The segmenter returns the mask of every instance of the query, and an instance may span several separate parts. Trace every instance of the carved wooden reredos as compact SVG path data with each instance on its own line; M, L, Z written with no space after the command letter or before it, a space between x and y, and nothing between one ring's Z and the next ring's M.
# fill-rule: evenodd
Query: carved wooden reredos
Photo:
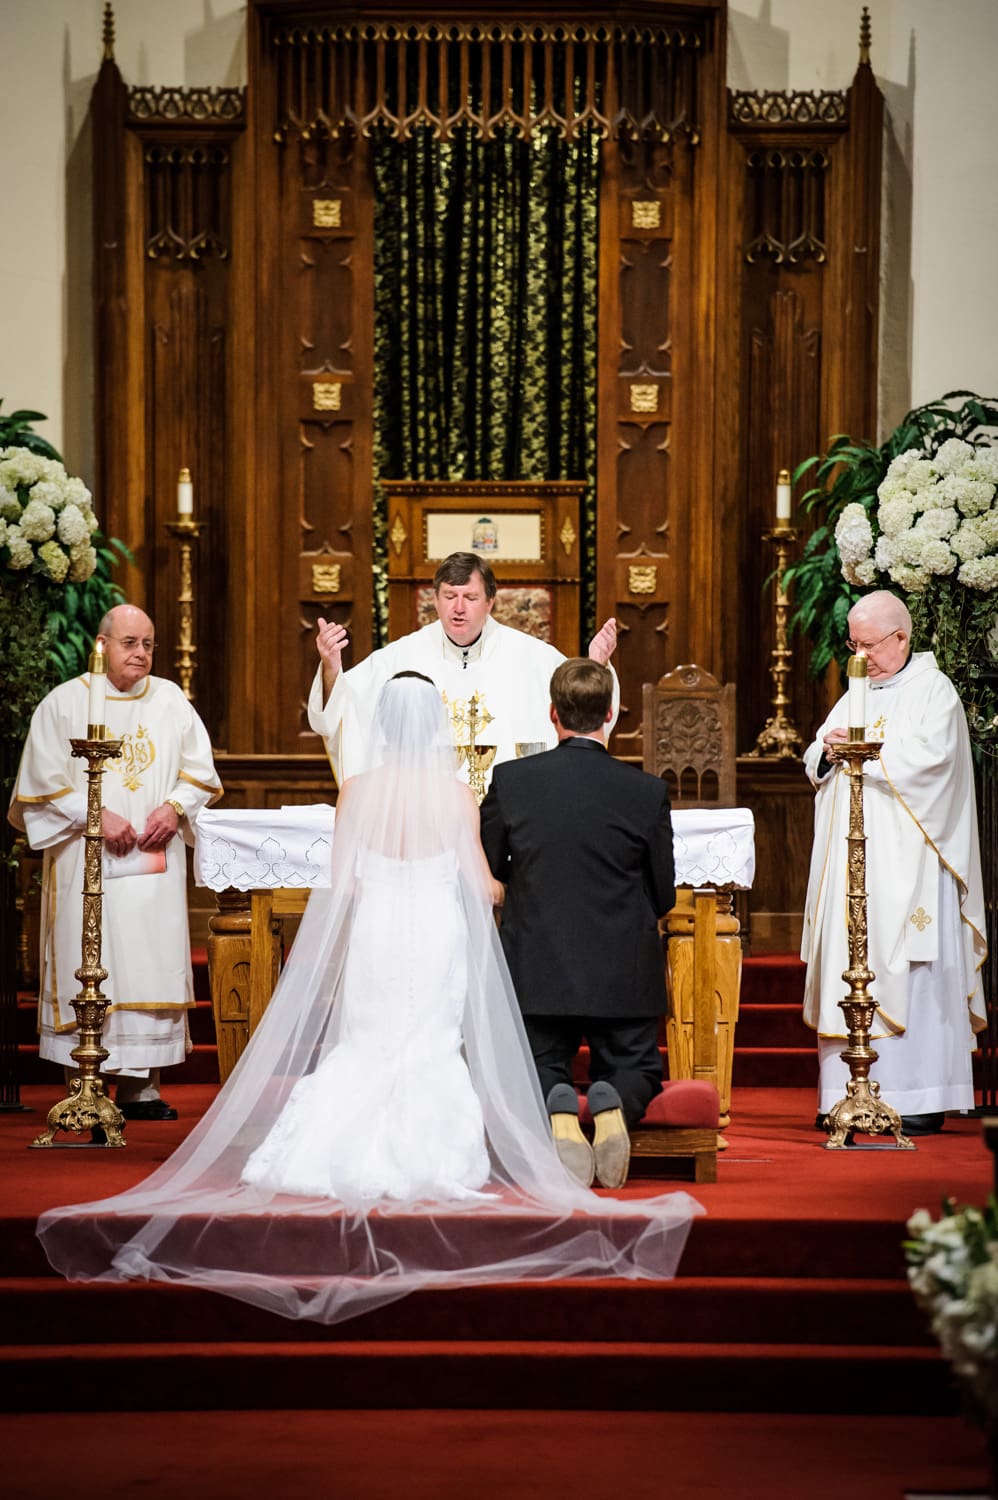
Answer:
M154 613L165 653L176 637L176 560L163 528L174 512L178 468L193 470L196 517L208 523L197 547L197 698L217 744L233 753L282 755L319 750L302 710L315 659L311 635L319 613L349 623L357 660L372 646L374 218L370 133L536 132L597 132L600 143L595 577L597 617L617 616L622 709L614 748L641 758L643 689L677 661L698 661L738 688L739 744L747 749L767 716L772 617L762 586L772 564L759 537L772 521L776 472L819 450L834 431L874 437L881 105L864 40L854 84L845 94L730 94L725 87L726 0L587 0L522 7L404 0L362 9L308 0L249 0L247 89L128 88L114 61L110 31L93 97L98 488L108 531L132 545L137 563L127 586ZM823 704L799 667L794 680L796 722L810 729Z

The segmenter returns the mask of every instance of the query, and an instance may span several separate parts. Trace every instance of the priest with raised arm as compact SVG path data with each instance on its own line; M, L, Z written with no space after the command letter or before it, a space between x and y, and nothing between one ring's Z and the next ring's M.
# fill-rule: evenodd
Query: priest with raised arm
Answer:
M429 678L445 696L455 747L467 742L466 718L474 694L476 715L475 744L496 750L485 772L485 788L494 765L517 757L517 745L548 749L557 742L549 714L549 684L553 671L566 659L556 648L532 636L498 623L491 616L498 586L490 565L476 554L459 552L449 555L438 568L433 583L437 620L375 652L349 671L341 670L342 654L349 638L343 626L320 619L317 640L320 661L308 703L309 724L323 737L337 783L365 769L364 758L375 703L383 683L402 670L417 671ZM589 644L589 657L607 665L616 643L616 622L610 618ZM466 760L459 771L463 780L469 780ZM612 729L620 696L615 693Z
M930 1133L942 1128L945 1113L974 1107L971 1054L986 1017L980 970L986 955L984 906L971 750L963 705L950 680L938 669L932 652L910 653L911 618L902 600L886 590L864 596L849 613L850 649L868 658L867 740L883 742L880 757L864 764L864 806L868 908L868 965L875 975L869 990L877 1005L871 1036L879 1057L871 1071L885 1102L899 1111L905 1135ZM803 758L806 772L816 788L815 833L804 918L802 957L808 962L803 1018L818 1034L820 1080L818 1124L845 1092L850 1071L840 1057L847 1034L840 1002L849 988L841 976L849 966L847 939L849 784L836 749L847 737L847 697L840 699Z

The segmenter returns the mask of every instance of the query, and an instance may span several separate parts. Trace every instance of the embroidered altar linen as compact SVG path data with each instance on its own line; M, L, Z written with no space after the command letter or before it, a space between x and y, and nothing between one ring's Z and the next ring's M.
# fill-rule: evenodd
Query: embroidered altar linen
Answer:
M328 887L334 809L324 804L279 809L205 810L197 820L194 873L198 884L217 891L234 887L240 890ZM753 882L755 862L753 813L747 808L675 810L672 814L677 886L750 888Z
M754 818L752 811L746 808L705 809L673 809L671 816L673 829L676 886L749 889L753 884L755 867Z
M232 888L240 890L294 888L321 888L329 886L332 837L335 809L327 804L264 809L205 810L199 818L196 831L194 866L196 883L216 891Z

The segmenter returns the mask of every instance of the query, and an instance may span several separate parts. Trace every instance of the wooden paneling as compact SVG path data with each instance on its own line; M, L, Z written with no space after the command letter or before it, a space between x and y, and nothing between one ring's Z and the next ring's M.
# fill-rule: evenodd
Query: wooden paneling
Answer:
M847 94L730 96L725 87L725 0L597 5L594 0L484 10L449 0L365 7L371 36L357 40L357 10L311 0L252 0L247 10L247 90L129 90L108 57L94 91L99 490L106 527L136 550L128 590L155 613L167 673L176 635L176 554L164 533L182 463L193 470L197 516L208 523L196 549L198 700L217 744L236 755L292 755L319 749L303 715L320 613L348 624L357 661L373 643L373 181L361 121L383 105L384 127L403 134L435 111L426 39L408 35L391 56L415 60L407 81L379 79L377 57L388 58L387 22L437 19L450 30L442 52L459 69L478 45L468 28L476 17L496 22L488 67L510 67L509 121L526 132L535 127L519 64L542 67L554 24L578 27L566 52L590 62L565 131L591 122L601 129L597 497L597 611L619 618L622 710L614 748L631 758L641 757L641 686L691 661L738 688L740 750L749 750L768 715L773 612L764 584L773 560L761 538L773 518L776 471L820 450L834 431L874 436L881 98L866 60ZM806 739L823 711L829 689L806 682L798 645L792 713ZM538 26L526 48L514 32L517 19Z

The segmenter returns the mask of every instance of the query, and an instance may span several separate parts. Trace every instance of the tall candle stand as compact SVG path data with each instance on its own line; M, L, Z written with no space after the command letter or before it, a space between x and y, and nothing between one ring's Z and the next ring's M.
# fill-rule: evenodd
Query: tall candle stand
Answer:
M69 1096L49 1110L45 1131L31 1143L32 1147L51 1147L59 1129L79 1134L98 1129L104 1133L100 1146L123 1147L124 1116L105 1094L99 1066L110 1056L101 1040L108 1001L99 988L109 973L101 964L102 942L102 781L105 760L119 756L122 741L103 738L103 726L89 725L87 738L70 740L73 757L87 759L87 822L85 835L82 940L82 964L74 974L84 987L73 1001L81 1040L70 1054L80 1071L71 1079Z
M798 756L803 752L802 737L786 713L791 703L785 688L791 671L792 653L788 643L787 622L789 599L784 586L790 548L800 534L796 528L779 521L775 527L763 533L763 540L773 542L776 553L776 565L774 579L774 600L776 644L771 653L770 675L773 681L772 713L757 738L756 746L749 754L760 757L783 758Z
M197 647L194 640L193 621L194 603L192 555L193 546L206 523L194 520L190 515L181 515L177 519L166 523L166 531L179 542L180 560L179 625L176 664L180 685L188 701L193 702L195 697L192 685L196 667Z
M878 742L850 741L838 743L825 753L832 759L843 761L850 788L848 847L848 881L847 898L849 967L841 976L850 986L849 994L839 1004L844 1013L848 1034L847 1048L840 1054L851 1070L845 1097L835 1104L823 1121L830 1137L825 1144L827 1149L845 1149L850 1131L872 1134L892 1133L900 1149L917 1149L903 1133L900 1114L879 1098L880 1083L869 1078L870 1068L879 1055L870 1044L870 1031L877 1004L867 990L875 976L868 966L868 940L864 811L863 806L864 762L878 758L882 748Z

